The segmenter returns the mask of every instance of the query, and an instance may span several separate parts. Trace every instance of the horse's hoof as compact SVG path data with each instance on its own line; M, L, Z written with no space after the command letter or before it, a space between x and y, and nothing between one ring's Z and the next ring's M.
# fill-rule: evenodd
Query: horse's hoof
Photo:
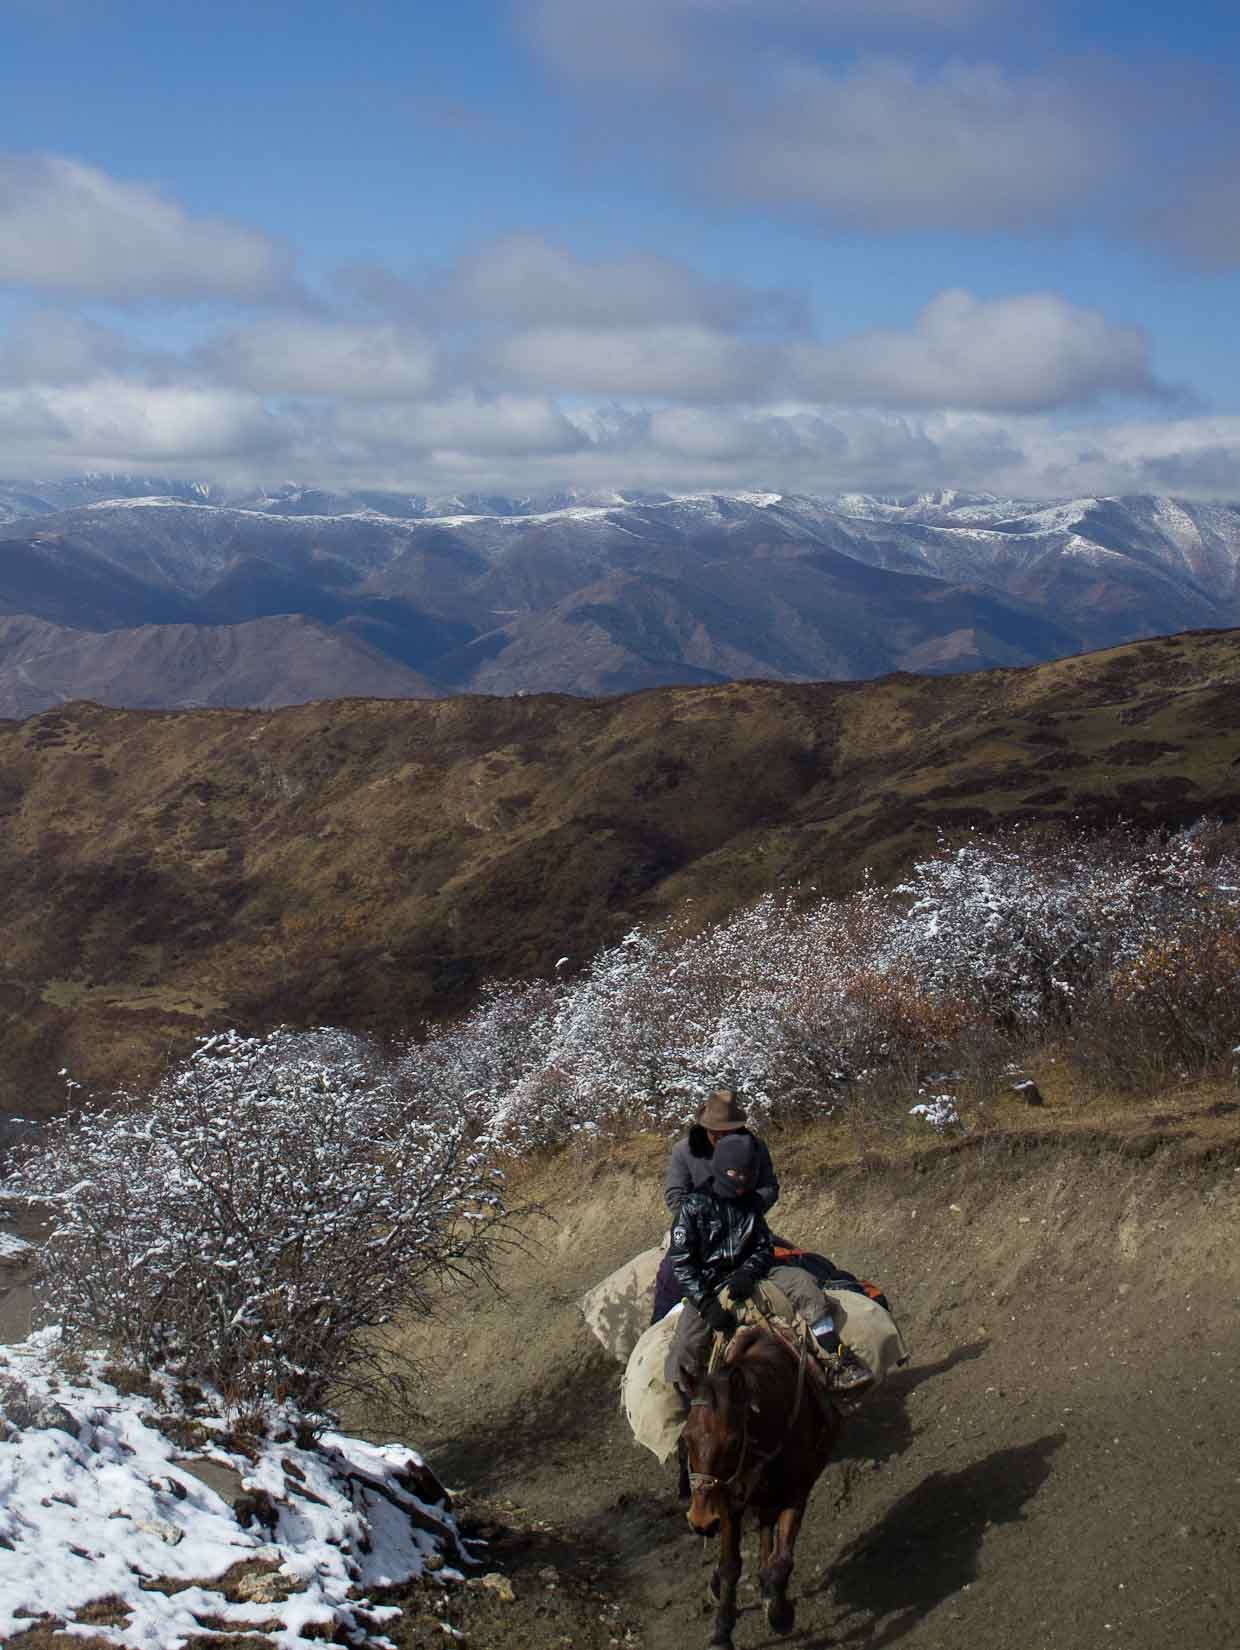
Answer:
M778 1633L785 1634L791 1631L795 1624L796 1612L794 1603L786 1597L782 1599L773 1599L768 1603L767 1618L769 1626Z

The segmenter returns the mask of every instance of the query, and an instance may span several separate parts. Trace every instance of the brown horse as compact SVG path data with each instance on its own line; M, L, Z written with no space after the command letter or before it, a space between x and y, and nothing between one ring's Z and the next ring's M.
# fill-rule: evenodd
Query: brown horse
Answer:
M759 1525L759 1577L769 1625L782 1634L793 1628L796 1609L787 1594L797 1536L811 1490L829 1460L840 1433L841 1419L811 1355L783 1338L773 1327L751 1326L736 1333L721 1369L691 1384L690 1409L681 1436L688 1468L690 1503L687 1516L691 1527L702 1536L720 1535L719 1561L709 1587L718 1607L709 1650L731 1650L741 1566L741 1529L746 1509L753 1509Z

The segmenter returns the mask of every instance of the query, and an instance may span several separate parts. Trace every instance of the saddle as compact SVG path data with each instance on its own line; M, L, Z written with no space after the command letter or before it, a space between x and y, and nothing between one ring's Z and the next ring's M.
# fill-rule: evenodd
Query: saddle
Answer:
M725 1285L719 1300L734 1313L738 1320L738 1328L729 1336L715 1334L709 1366L712 1371L721 1364L736 1361L757 1336L769 1332L788 1349L789 1356L797 1360L800 1379L821 1405L838 1406L840 1397L833 1391L829 1375L828 1355L815 1338L808 1322L784 1292L767 1279L757 1284L752 1296L742 1301L733 1301Z

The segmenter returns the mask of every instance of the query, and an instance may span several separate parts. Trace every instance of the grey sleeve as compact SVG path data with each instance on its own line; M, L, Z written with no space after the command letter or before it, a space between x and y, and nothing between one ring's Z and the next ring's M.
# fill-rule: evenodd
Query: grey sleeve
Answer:
M769 1211L778 1200L780 1187L769 1150L765 1142L759 1140L760 1158L757 1184L755 1189L765 1212Z
M664 1179L664 1198L670 1213L676 1215L684 1199L693 1188L693 1176L688 1162L689 1150L688 1141L680 1141L674 1147L669 1157Z

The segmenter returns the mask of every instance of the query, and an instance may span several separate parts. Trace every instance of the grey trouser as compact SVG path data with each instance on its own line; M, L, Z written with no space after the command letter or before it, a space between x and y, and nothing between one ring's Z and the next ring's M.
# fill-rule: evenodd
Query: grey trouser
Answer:
M671 1384L680 1385L685 1372L697 1380L706 1370L712 1333L701 1314L693 1304L686 1300L680 1313L664 1368L665 1379ZM810 1274L799 1267L782 1265L772 1268L766 1279L781 1290L812 1326L830 1312L830 1306L821 1289Z

